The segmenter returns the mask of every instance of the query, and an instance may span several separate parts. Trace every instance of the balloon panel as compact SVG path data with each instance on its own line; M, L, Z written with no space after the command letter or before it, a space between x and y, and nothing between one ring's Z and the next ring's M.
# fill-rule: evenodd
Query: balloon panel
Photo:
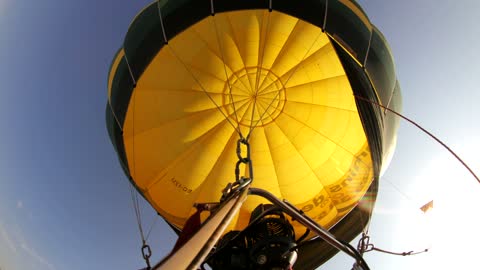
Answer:
M129 171L137 187L161 215L172 224L181 228L192 212L193 203L218 201L225 186L234 180L234 171L237 160L236 147L240 132L249 137L254 174L253 186L265 189L297 206L323 226L330 228L353 209L370 185L374 175L368 142L357 109L351 86L330 38L318 27L283 13L257 10L243 10L221 13L205 18L174 37L158 52L138 80L130 100L123 128L123 136ZM260 203L267 203L262 199L250 195L231 227L239 229L248 223L250 212ZM298 237L305 230L294 224ZM249 176L246 167L241 166L241 175Z

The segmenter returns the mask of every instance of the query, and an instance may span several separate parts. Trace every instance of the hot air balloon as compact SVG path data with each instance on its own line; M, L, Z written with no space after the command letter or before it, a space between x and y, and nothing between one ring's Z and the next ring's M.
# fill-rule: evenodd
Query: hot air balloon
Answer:
M171 0L153 2L138 14L129 27L122 47L115 56L111 66L108 80L107 129L123 170L137 190L177 233L181 232L199 203L218 202L228 184L243 177L251 180L251 188L267 191L280 200L284 200L344 242L349 242L362 231L368 222L374 205L380 176L388 165L395 147L398 119L381 106L397 111L401 110L401 94L390 49L383 35L370 21L360 6L352 0L273 1L259 0ZM313 269L331 258L338 250L280 210L271 208L271 203L261 196L248 196L222 234L225 243L229 232L239 233L267 210L288 230L298 256L294 269ZM248 149L248 161L243 163L245 154ZM213 258L213 264L222 260ZM208 217L201 215L202 222Z

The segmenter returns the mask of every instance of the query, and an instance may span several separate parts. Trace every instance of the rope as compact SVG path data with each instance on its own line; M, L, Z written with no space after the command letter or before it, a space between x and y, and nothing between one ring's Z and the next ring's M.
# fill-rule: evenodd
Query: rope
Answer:
M373 251L376 251L392 255L403 256L407 256L416 255L430 251L428 250L430 249L425 249L421 251L396 252L390 251L383 249L375 247L374 245L370 243L370 237L365 233L363 233L361 238L359 240L357 247L357 249L361 256L365 253Z
M138 195L134 188L132 184L128 186L130 187L130 189L131 197L134 210L142 242L142 245L141 250L143 259L144 259L147 266L147 270L151 269L150 261L149 260L152 254L151 247L147 244L146 240L150 234L153 228L153 224L152 224L146 238L142 227L142 225L140 207L138 196Z
M157 3L158 10L160 22L161 27L164 40L164 43L167 44L168 44L168 40L166 34L165 28L163 22L162 14L161 13L161 9L160 0L158 0Z
M217 42L219 46L222 60L224 68L225 76L229 90L229 95L233 108L234 114L237 124L237 130L239 134L240 138L244 138L240 128L240 123L238 118L237 111L235 105L234 98L233 100L232 88L228 75L227 68L224 55L223 46L221 42L220 43L219 33L217 25L214 14L215 14L213 3L213 0L211 0L211 11L213 19L213 22L215 30Z
M373 104L393 113L398 116L415 126L433 139L447 150L465 167L476 180L480 183L480 179L468 165L450 148L442 141L430 132L418 124L414 121L401 114L378 103L356 95L354 95L355 98L359 100Z
M376 251L392 255L402 256L406 256L417 255L423 253L425 253L429 251L429 249L426 249L421 251L413 252L415 251L401 252L394 252L385 250L378 248L377 248L373 246L371 250L368 251Z
M130 76L133 82L133 86L135 89L135 87L137 83L133 74L133 72L129 63L128 59L127 54L124 54L124 58L127 65L127 67L129 71Z
M365 270L370 270L369 266L368 265L362 256L362 255L359 251L354 248L348 243L340 240L340 242L354 254L355 254L356 260L356 264L355 262L354 266L361 267L360 269Z
M159 215L156 215L155 219L153 221L147 234L145 238L145 240L148 240L151 233L158 219Z
M151 267L149 259L152 253L150 246L146 243L146 239L143 231L141 218L141 214L139 202L138 195L132 183L130 183L129 187L133 206L141 238L142 242L141 253L142 251L142 256L146 263L147 267L146 269L149 270L151 269ZM134 91L132 96L133 100L133 110L132 133L133 137L135 130L135 119L136 91ZM125 54L125 58L133 83L133 88L135 88L137 83L135 79L126 55ZM135 146L133 142L132 147L133 156L135 156ZM135 159L133 159L133 172L135 176Z
M143 245L146 242L142 226L141 217L140 207L139 206L138 195L135 190L133 186L134 185L130 185L130 190L132 202L135 214L136 219L140 234L142 242Z
M220 107L209 94L208 92L198 79L193 73L187 65L178 55L175 51L171 45L170 47L167 39L166 32L161 11L160 1L157 1L158 10L160 23L161 24L162 32L163 37L165 42L165 46L167 46L178 61L183 65L186 70L195 81L198 84L202 90L213 103L216 107L230 124L237 132L240 136L241 134L240 129L236 127L235 126L227 115L222 111Z
M188 67L186 63L178 56L172 46L171 46L167 44L167 46L180 63L181 63L190 75L200 87L202 90L213 103L216 107L222 114L224 117L240 136L241 132L238 127L235 126L232 122L230 118L230 117L225 114L220 107L210 95L203 85L202 85L198 79Z
M328 3L329 1L327 0L325 4L326 4L325 8L325 12L323 20L322 31L323 33L325 30L327 21L328 9L329 11Z

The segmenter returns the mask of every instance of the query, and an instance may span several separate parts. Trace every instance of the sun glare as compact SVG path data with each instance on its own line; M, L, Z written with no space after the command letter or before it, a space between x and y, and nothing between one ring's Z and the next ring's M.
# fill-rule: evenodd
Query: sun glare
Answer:
M477 256L478 244L480 241L480 234L477 232L480 227L480 219L477 214L480 203L480 186L470 174L456 160L447 158L438 160L431 164L435 166L427 169L434 181L432 181L434 193L434 208L426 214L431 221L433 241L432 250L433 261L438 264L439 269L468 269L472 266L477 264Z
M403 259L415 261L415 269L470 269L477 264L478 245L480 241L478 209L480 205L480 185L470 173L451 155L446 152L433 153L434 158L426 162L422 170L418 172L416 178L403 182L399 185L385 177L383 188L379 193L379 197L373 218L372 235L378 244L394 251L401 252L430 250L429 252ZM478 162L474 163L479 145L462 142L463 150L456 153L463 158L466 163L472 166L472 170L479 174L480 170ZM397 258L383 258L378 258L383 263Z

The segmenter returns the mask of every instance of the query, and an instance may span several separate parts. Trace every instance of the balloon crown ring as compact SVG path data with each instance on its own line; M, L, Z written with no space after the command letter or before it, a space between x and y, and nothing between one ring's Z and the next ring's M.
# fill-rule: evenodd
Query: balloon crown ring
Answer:
M223 90L223 106L227 111L227 115L240 124L247 127L256 126L264 126L274 121L281 113L285 105L286 97L286 93L285 88L280 78L274 73L271 70L256 66L254 67L246 67L231 74L225 82Z

